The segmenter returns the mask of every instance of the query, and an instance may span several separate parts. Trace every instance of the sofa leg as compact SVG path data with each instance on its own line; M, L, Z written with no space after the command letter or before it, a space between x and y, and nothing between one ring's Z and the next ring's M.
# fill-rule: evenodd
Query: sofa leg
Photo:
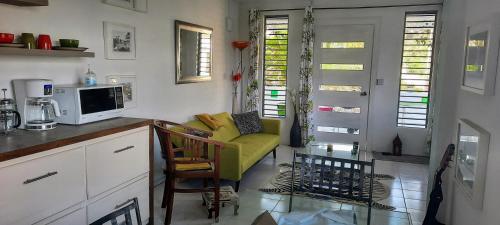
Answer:
M238 192L239 191L240 181L236 181L235 184L235 192Z
M276 147L273 151L273 156L275 160L276 158Z

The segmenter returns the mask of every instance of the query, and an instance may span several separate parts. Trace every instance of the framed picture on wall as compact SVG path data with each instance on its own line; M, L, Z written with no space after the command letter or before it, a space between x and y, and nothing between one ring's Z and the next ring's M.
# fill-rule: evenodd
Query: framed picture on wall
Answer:
M483 198L486 175L488 153L489 151L490 135L487 131L470 121L462 118L459 122L457 142L457 151L455 163L455 181L463 193L470 202L474 208L481 209L483 204Z
M142 12L147 12L147 0L103 0L103 3L131 10Z
M104 30L105 52L105 59L131 60L136 58L135 27L128 25L117 23L108 22L104 22Z
M467 27L467 32L465 48L464 70L462 80L462 89L475 93L487 96L491 96L494 95L495 83L497 73L500 39L500 30L498 24L497 19L491 19L490 21Z
M135 75L110 75L106 77L107 83L112 84L123 84L124 104L126 109L134 108L137 107L138 103L137 98L137 80Z

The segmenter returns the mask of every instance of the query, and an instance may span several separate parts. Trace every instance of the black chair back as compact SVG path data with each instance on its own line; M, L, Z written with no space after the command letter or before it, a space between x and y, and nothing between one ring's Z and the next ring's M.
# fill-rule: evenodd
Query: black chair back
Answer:
M135 210L136 217L137 221L136 225L142 225L142 224L139 207L138 200L137 198L134 198L130 200L130 204L128 204L122 207L116 207L119 208L119 209L109 214L90 224L91 225L102 225L110 221L112 225L118 225L118 218L122 216L124 216L125 221L119 224L122 225L134 225L132 220L131 211Z

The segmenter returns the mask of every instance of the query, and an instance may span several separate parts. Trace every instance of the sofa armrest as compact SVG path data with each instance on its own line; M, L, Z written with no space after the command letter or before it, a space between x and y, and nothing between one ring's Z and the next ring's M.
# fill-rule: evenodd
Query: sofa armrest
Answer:
M239 143L225 142L223 148L220 153L220 158L221 162L220 167L220 172L221 178L237 181L241 179L242 172L241 168L242 162L242 145Z
M264 133L271 134L280 135L281 131L281 121L277 119L261 119L264 129Z

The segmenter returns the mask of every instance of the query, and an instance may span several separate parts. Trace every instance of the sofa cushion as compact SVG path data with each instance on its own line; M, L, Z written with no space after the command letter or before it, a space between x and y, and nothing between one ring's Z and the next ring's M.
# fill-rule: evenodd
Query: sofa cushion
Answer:
M235 123L239 130L242 136L243 135L256 133L260 133L263 131L263 127L262 122L257 111L251 111L253 112L249 112L238 114L234 114L232 115Z
M213 130L217 130L224 125L220 122L214 117L208 114L204 113L205 114L200 114L196 115L196 118L202 122L207 126L211 128Z
M219 121L222 125L223 126L218 129L219 130L213 131L213 137L209 139L225 142L227 142L240 136L240 133L233 120L229 113L225 112L221 113L212 115L213 117Z
M256 134L243 135L231 141L231 142L238 143L242 145L242 170L245 171L267 154L273 149L280 144L280 139L279 135L270 134L262 133Z

